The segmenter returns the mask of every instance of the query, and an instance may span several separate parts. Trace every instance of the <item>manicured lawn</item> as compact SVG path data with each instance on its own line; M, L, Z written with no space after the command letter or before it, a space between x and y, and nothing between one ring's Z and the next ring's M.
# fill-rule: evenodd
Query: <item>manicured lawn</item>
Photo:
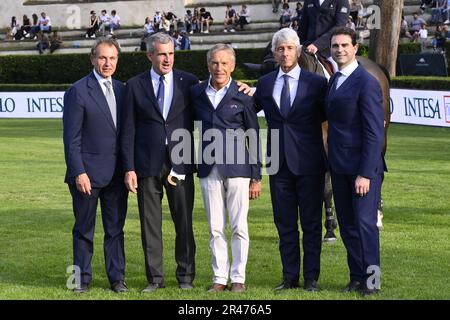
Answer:
M322 292L313 294L298 289L276 295L271 289L281 281L281 267L278 249L278 237L273 221L267 176L263 182L263 197L251 203L249 218L251 244L247 272L248 291L244 294L225 293L216 295L206 294L206 288L210 285L212 276L207 223L199 189L197 187L194 215L194 229L197 246L197 275L193 292L183 292L176 287L174 253L174 229L165 200L163 228L166 282L167 288L148 295L140 294L146 283L138 214L135 196L130 196L128 216L125 229L127 269L126 280L132 292L118 296L110 291L104 268L101 219L98 214L93 264L94 280L91 292L78 298L66 286L66 269L72 262L72 248L71 231L73 223L71 200L67 186L63 183L65 168L62 140L62 124L60 120L11 120L1 119L0 127L0 299L271 299L363 299L357 294L339 293L348 280L345 249L340 238L335 244L323 246L321 276L319 282ZM400 125L391 125L387 161L390 172L386 176L383 191L385 206L384 229L381 234L382 293L369 299L450 299L450 200L450 129Z

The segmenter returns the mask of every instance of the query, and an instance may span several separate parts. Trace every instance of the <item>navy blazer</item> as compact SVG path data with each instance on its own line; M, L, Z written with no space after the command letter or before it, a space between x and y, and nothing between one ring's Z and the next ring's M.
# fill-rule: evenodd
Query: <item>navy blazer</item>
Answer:
M321 6L319 6L319 0L305 0L304 2L302 19L300 20L299 35L301 41L304 46L308 46L310 44L314 44L322 54L328 57L330 56L330 42L332 33L336 27L342 27L346 25L349 14L350 8L348 0L325 0Z
M206 89L209 81L205 81L191 88L191 96L195 111L195 120L201 121L202 137L201 145L202 159L199 159L198 170L198 177L203 178L209 175L214 165L216 165L220 174L225 177L245 177L255 179L261 179L261 166L259 154L259 126L257 116L255 111L253 98L241 92L238 92L238 87L235 81L232 81L225 95L215 110L206 93ZM215 157L215 161L209 161L205 156L211 153L203 151L213 142L205 138L205 132L210 129L216 129L222 138L222 150L215 150L211 156ZM250 150L249 145L245 146L243 155L238 141L243 141L245 132L250 129L253 129L253 137L250 133L249 137L256 138L256 142L251 138L247 141L252 145ZM233 153L232 155L226 152L231 150L232 147ZM233 145L229 146L231 140ZM215 146L219 146L218 142Z
M338 174L359 175L368 178L374 178L376 174L381 174L385 168L382 153L382 149L384 138L384 125L383 96L379 82L360 65L357 69L347 78L335 92L329 92L335 77L330 80L326 104L326 113L328 120L328 157L331 170Z
M127 82L125 98L125 106L122 119L123 127L121 138L121 148L124 171L135 171L139 177L159 176L166 158L166 138L168 142L167 146L170 153L179 142L172 139L172 133L177 129L185 129L190 136L190 141L182 141L184 150L191 154L185 155L182 151L180 155L190 159L181 163L172 163L172 168L179 174L189 174L195 172L194 154L192 134L194 125L193 120L193 110L190 104L189 93L190 87L199 82L197 77L189 73L173 70L173 98L166 121L160 110L155 96L149 69L143 73L132 78Z
M323 109L327 86L327 81L325 78L301 69L296 96L291 107L287 119L283 117L278 106L273 97L273 92L276 79L279 69L259 78L257 85L255 95L254 95L257 107L257 111L263 109L269 130L267 141L267 156L272 157L271 142L271 130L279 130L279 166L285 160L291 172L297 175L317 174L326 171L326 158L323 144L322 131L321 126L324 119Z
M123 103L124 89L124 84L113 79L113 86L117 107L117 130L114 125L111 113L105 96L93 72L81 79L74 84L65 92L64 99L63 124L64 129L63 136L65 156L67 168L65 182L71 184L75 183L75 177L84 172L89 176L92 187L99 188L108 185L114 175L119 158L119 134L121 126L120 115Z

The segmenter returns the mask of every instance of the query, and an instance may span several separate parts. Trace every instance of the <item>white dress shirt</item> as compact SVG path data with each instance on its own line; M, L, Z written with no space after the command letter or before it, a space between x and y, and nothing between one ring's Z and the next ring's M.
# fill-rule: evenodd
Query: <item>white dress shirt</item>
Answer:
M215 110L227 92L231 83L232 79L231 76L229 82L223 87L219 90L217 90L212 86L211 81L211 76L208 81L208 85L206 89L206 93L208 97L214 108Z
M173 70L169 73L164 75L164 84L165 88L164 93L164 97L163 118L166 120L169 112L173 97ZM156 98L158 95L158 91L160 79L160 75L155 72L153 68L151 68L150 74L155 96Z
M103 84L107 81L111 82L111 86L113 89L113 85L112 78L110 77L106 79L101 76L97 73L95 69L93 71L94 75L99 83L100 87L102 91L106 98L106 86ZM114 100L115 98L115 93L114 95ZM114 94L114 89L113 92Z
M298 64L287 74L289 77L290 97L290 101L291 107L296 96L301 69ZM284 85L284 73L280 67L277 75L274 87L273 93L273 97L278 107L280 108L281 93Z
M342 84L358 67L359 66L357 61L356 59L346 67L339 71L341 74L336 85L336 89L338 89Z

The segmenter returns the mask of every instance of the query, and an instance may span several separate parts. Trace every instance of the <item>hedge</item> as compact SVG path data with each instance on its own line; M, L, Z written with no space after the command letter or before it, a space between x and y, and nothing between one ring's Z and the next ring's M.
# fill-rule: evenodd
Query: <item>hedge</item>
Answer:
M398 77L391 78L391 88L411 89L434 90L440 90L445 91L450 90L450 77L429 77L407 76L402 76ZM0 84L0 92L19 92L23 91L27 92L36 91L65 91L71 84ZM258 80L240 80L251 86L255 86L257 81Z
M89 58L88 54L63 54L65 55L19 56L0 56L0 83L37 83L41 84L46 83L72 83L83 77L91 71L92 67ZM121 53L115 76L117 79L125 82L130 78L146 70L151 66L144 52ZM202 50L200 51L180 51L176 53L175 67L188 72L195 74L201 79L206 79L209 75L206 63L206 51ZM245 70L242 64L243 62L260 63L262 59L263 49L240 49L236 50L237 60L237 67L234 76L236 78L255 78L257 75Z

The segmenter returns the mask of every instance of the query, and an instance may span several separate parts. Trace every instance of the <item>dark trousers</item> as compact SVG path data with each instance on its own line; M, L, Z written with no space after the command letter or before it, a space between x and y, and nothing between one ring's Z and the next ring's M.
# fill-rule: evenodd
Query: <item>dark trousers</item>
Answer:
M111 284L120 280L124 280L125 270L124 235L123 229L126 217L128 192L124 184L121 176L117 175L109 185L103 188L93 188L90 196L85 195L77 190L74 184L69 184L69 189L71 193L73 201L73 209L75 217L75 222L72 233L73 235L73 255L74 260L73 264L81 268L81 283L88 284L92 281L92 272L91 263L94 249L93 244L97 206L99 198L100 200L103 226L104 230L104 250L106 273Z
M195 244L192 225L192 216L194 197L194 183L192 174L186 175L185 180L178 181L177 186L173 186L168 183L167 178L171 169L171 164L166 162L163 166L160 176L141 178L138 179L138 203L141 225L141 233L145 259L146 276L149 283L164 283L163 260L162 223L162 201L164 193L163 189L166 189L171 216L175 226L176 235L175 244L175 257L177 265L176 273L176 277L179 283L190 283L194 280L195 274Z
M381 193L381 174L370 181L370 188L368 194L363 197L359 197L355 192L355 175L349 175L337 174L332 172L332 180L335 206L340 229L340 233L347 251L347 258L350 271L350 280L355 281L364 281L372 273L368 274L367 268L370 266L380 266L379 237L379 231L376 225L377 221L377 208Z
M299 217L303 234L302 238L303 256L303 275L304 279L311 279L318 280L320 272L320 259L322 238L322 227L321 223L323 194L324 186L324 173L311 175L294 175L289 169L285 160L278 173L274 175L270 176L270 187L274 217L274 221L277 228L280 240L279 247L283 269L283 277L286 282L295 283L299 282L300 266L300 252L298 223Z

